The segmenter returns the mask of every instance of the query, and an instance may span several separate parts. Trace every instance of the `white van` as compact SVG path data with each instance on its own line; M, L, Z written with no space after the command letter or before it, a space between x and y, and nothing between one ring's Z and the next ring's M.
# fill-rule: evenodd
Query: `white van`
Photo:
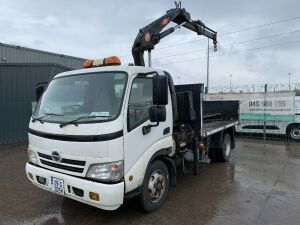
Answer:
M266 134L285 134L295 140L300 140L300 92L274 92L272 93L227 93L205 94L205 100L210 101L215 101L240 100L240 124L236 126L236 131L244 133L264 133L264 121L266 121Z

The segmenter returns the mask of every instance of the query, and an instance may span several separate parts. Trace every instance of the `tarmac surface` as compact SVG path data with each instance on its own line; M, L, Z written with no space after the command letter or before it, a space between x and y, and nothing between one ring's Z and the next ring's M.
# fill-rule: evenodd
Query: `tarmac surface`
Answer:
M0 146L0 173L1 177L0 194L0 224L70 224L74 225L81 224L171 224L186 224L190 225L207 224L268 225L295 225L300 224L300 143L265 142L238 138L236 148L232 153L230 161L226 163L213 163L202 166L199 176L195 177L191 174L179 173L177 186L170 189L169 197L162 208L150 214L145 214L140 208L137 200L130 201L116 211L104 211L39 189L31 184L26 178L24 169L27 158L26 144L4 145Z

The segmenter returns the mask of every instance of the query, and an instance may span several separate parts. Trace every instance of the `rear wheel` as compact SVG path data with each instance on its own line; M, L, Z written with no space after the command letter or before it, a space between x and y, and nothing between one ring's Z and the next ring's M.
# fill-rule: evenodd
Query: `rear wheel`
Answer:
M300 126L296 126L292 127L289 131L289 137L294 140L300 140Z
M169 176L168 169L164 163L160 160L157 160L152 163L146 173L142 187L142 192L140 197L141 199L141 204L143 208L146 212L151 212L159 208L164 202L166 200L169 189Z
M209 150L210 152L210 158L215 161L220 162L225 162L229 160L231 153L232 146L232 142L229 134L227 133L226 133L223 138L222 148L213 148Z

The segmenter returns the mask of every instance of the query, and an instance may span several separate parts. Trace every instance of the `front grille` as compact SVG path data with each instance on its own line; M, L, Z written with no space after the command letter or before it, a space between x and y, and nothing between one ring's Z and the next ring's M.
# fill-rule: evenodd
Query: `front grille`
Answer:
M85 161L75 160L70 159L62 158L61 162L63 163L75 165L81 166L85 166L86 161L85 163ZM38 153L39 156L46 159L52 160L52 157L49 155L44 154L42 153Z
M70 171L75 172L82 173L84 169L85 168L79 168L67 166L60 164L58 164L51 162L40 159L41 163L42 163L49 166L61 169Z
M37 153L40 158L41 163L48 166L74 172L82 173L84 169L86 162L84 161L70 159L62 158L61 163L70 164L68 165L64 165L54 162L51 156L46 154L41 153ZM83 166L83 168L74 167L71 165L82 166ZM53 162L47 161L47 160L51 160ZM48 159L46 160L44 159Z

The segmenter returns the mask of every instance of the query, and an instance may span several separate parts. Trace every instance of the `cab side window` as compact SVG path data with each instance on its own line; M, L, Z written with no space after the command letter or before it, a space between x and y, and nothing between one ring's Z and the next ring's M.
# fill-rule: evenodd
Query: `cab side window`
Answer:
M128 110L127 122L128 126L128 131L130 131L137 127L149 119L149 110L152 105L153 98L152 97L152 78L135 78L132 84L129 101Z

